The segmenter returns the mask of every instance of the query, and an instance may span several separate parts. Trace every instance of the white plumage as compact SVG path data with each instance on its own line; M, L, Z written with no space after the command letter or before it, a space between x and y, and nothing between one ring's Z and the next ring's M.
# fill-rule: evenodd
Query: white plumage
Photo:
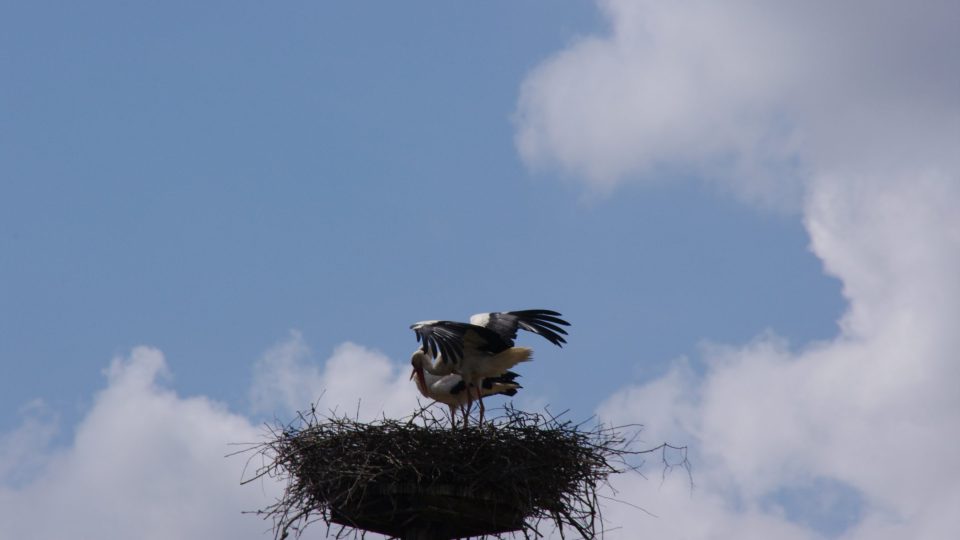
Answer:
M457 374L437 375L429 372L424 367L430 363L429 357L417 350L411 361L413 368L411 379L415 380L418 389L423 396L448 406L450 415L451 425L455 425L457 409L461 411L466 423L470 401L468 389L461 376ZM480 386L480 394L484 397L495 395L514 396L522 386L514 381L519 375L509 370L498 376L483 379Z
M570 326L558 312L547 310L524 310L524 311L484 313L473 315L470 323L450 321L422 321L411 326L422 346L412 357L411 362L420 365L425 372L440 377L454 373L460 375L466 386L468 412L473 400L479 401L480 421L483 421L484 409L480 384L484 379L499 376L519 363L531 360L532 350L525 347L514 347L518 328L535 333L561 347L566 333L562 326ZM436 362L430 361L431 356Z

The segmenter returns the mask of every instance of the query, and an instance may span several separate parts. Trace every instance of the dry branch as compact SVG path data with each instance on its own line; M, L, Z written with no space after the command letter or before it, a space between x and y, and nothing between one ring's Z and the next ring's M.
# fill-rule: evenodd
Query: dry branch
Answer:
M453 429L426 408L403 420L385 419L366 424L346 417L319 417L315 411L300 415L294 424L270 427L269 440L253 448L265 463L246 483L264 477L276 478L287 483L282 498L256 513L272 520L276 539L300 534L306 525L318 520L338 526L337 537L370 531L401 537L413 530L431 531L428 538L454 538L522 532L526 538L541 536L541 524L572 531L584 538L595 538L602 529L597 491L614 474L639 468L638 456L667 448L632 450L640 426L588 427L552 415L526 412L506 407L503 415L480 427Z

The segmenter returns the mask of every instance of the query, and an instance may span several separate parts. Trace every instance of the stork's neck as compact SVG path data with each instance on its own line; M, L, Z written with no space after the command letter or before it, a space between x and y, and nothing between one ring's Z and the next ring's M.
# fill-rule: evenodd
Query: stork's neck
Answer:
M427 390L427 386L425 378L424 371L422 367L415 367L415 383L420 393L425 397L430 398Z

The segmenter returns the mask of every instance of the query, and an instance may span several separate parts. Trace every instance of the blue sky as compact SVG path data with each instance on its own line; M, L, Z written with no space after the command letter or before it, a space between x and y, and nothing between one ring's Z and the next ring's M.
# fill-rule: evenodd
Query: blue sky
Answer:
M755 436L746 428L712 438L712 412L761 409L785 381L810 379L811 390L774 410L809 412L840 396L826 389L844 371L839 348L856 342L872 352L891 329L875 321L887 316L927 313L932 297L903 285L905 301L883 304L904 283L946 284L957 259L923 254L951 252L950 216L929 210L956 199L957 167L942 141L957 140L954 60L929 52L951 40L941 21L958 14L947 4L933 6L902 23L894 8L867 19L862 33L849 32L850 13L800 10L784 16L745 2L724 14L701 2L666 9L642 2L520 2L467 3L364 3L8 3L0 6L0 356L0 456L40 455L24 478L0 467L0 495L24 505L57 467L81 454L83 435L110 404L138 406L121 391L130 380L158 380L129 395L169 397L178 406L201 398L213 423L223 413L240 426L287 414L334 384L363 391L364 361L385 369L366 391L392 388L416 345L408 324L425 318L464 319L474 312L542 307L561 310L573 324L569 345L560 351L533 339L537 361L523 367L523 404L651 425L651 437L699 445L705 488L697 510L718 524L704 536L664 526L667 537L713 537L725 528L805 538L877 534L873 518L935 531L911 503L877 498L873 469L855 475L806 462L771 485L755 479L796 461L784 442L748 468L715 447L727 436L733 448ZM951 338L932 327L931 336L904 336L935 371ZM880 384L853 406L837 400L833 414L876 401L891 407L908 397ZM851 512L812 508L794 493L834 492ZM273 388L290 373L313 383L272 401L256 389ZM914 252L933 276L913 276L893 253ZM737 390L738 370L777 374ZM631 532L653 527L636 516L616 514ZM195 537L222 534L212 525L175 533ZM929 317L949 321L958 303L948 294L947 307ZM894 26L908 38L896 48L882 37ZM916 69L914 86L883 72ZM850 421L858 426L886 410L879 405ZM819 65L818 48L845 52ZM637 487L636 496L648 507L659 497ZM337 379L337 358L358 367ZM910 250L903 249L902 230L916 231ZM823 27L826 38L813 40L804 29ZM683 516L682 504L663 494L667 506ZM356 397L346 391L337 406L351 408ZM907 368L891 359L889 374Z
M534 3L440 10L432 5L373 15L370 8L214 6L184 12L116 5L104 12L62 7L4 16L18 54L5 68L14 84L4 107L12 143L3 147L3 339L0 352L14 371L3 394L4 426L15 424L17 405L39 396L67 414L82 413L83 402L102 382L100 370L111 356L142 343L164 349L183 392L208 394L242 408L252 360L291 328L300 329L319 352L348 339L376 348L401 362L414 346L408 323L429 318L463 318L475 312L545 306L563 310L576 325L569 350L536 367L542 393L554 405L588 411L627 376L656 374L671 357L694 353L700 340L741 341L769 327L799 342L830 336L841 305L836 284L822 274L801 226L791 216L752 212L690 180L590 200L579 185L555 185L547 175L529 175L512 146L512 117L519 79L546 54L599 24L589 5L570 2L557 11ZM575 371L551 369L550 362L589 362L598 372L596 386L575 397L563 388L577 384Z

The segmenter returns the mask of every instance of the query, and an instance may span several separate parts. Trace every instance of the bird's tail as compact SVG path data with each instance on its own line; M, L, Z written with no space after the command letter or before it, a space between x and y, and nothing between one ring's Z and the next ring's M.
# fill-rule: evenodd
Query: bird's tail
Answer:
M517 394L518 390L523 387L514 380L520 375L512 371L508 371L497 377L488 377L483 380L481 386L483 396L494 395L501 394L499 395L513 396Z
M517 373L512 371L506 371L498 376L485 379L485 381L497 382L504 383L514 383L516 379L521 376Z
M490 359L499 373L505 372L517 364L522 362L531 361L533 354L533 349L526 347L512 347L500 353Z
M484 397L492 395L503 395L511 397L517 394L519 389L522 388L519 384L513 383L493 383L489 389L483 387L482 394Z

